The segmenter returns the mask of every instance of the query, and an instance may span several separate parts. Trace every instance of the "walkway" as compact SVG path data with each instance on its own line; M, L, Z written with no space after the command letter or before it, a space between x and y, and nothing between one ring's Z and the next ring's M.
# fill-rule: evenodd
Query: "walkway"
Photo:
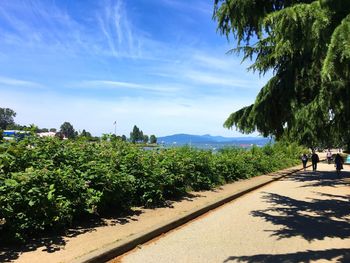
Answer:
M112 262L130 263L165 262L198 263L209 262L248 262L252 263L265 262L350 262L350 166L345 166L342 179L336 178L333 165L319 164L319 172L312 172L309 167L306 172L300 172L268 185L235 200L161 237L135 249L127 254L116 259Z

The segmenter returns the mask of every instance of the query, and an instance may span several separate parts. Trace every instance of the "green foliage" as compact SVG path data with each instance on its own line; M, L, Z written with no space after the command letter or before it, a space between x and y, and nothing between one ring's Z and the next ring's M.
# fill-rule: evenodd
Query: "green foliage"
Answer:
M152 144L156 144L157 143L157 139L155 135L151 135L150 138L150 143Z
M44 138L28 137L19 142L8 142L0 144L0 242L22 242L48 231L58 231L89 214L117 213L133 206L162 206L166 200L180 197L190 190L206 190L225 183L269 172L298 163L298 158L303 150L295 145L283 144L268 145L263 148L254 147L250 150L236 149L225 149L218 153L194 149L187 147L147 151L119 139L97 142L92 142L85 140L60 140L56 138Z
M75 138L76 136L75 130L74 129L72 125L68 122L64 122L60 127L60 132L64 137L69 138Z
M14 124L14 119L12 119L16 116L16 112L9 108L0 108L0 129L6 129L8 125Z
M350 145L350 100L350 2L342 0L288 0L284 1L274 0L257 1L253 0L215 0L214 17L218 24L218 30L227 37L231 35L238 40L236 48L232 51L238 53L242 52L244 59L251 59L254 63L248 68L261 74L273 70L273 76L270 80L261 90L253 104L231 114L223 125L228 128L237 127L241 132L248 133L258 131L265 136L272 135L278 140L283 137L288 137L310 147L327 143ZM257 39L256 43L251 43L252 36Z
M130 132L130 141L133 143L137 143L135 142L147 144L149 142L155 144L157 140L155 136L155 135L148 136L148 135L143 134L143 131L139 129L136 125L134 125L133 130L134 131ZM122 137L122 141L123 139L125 142L126 138L124 134Z
M149 136L147 135L143 135L143 143L148 143L149 139Z
M135 125L134 124L133 130L134 131L130 132L130 139L132 143L139 142L144 140L144 136L142 130L141 130Z
M84 128L83 130L80 134L79 136L82 137L91 138L92 136L90 132L87 132Z
M28 127L24 125L25 126L19 125L21 124L12 123L8 125L7 125L6 129L9 130L26 130Z

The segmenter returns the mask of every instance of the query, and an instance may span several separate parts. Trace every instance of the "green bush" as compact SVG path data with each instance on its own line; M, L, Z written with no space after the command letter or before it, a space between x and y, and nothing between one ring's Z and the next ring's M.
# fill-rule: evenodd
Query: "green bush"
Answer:
M29 137L19 142L8 142L0 144L0 241L9 243L25 241L46 231L56 231L68 226L74 221L90 214L116 213L134 206L162 206L166 200L181 197L189 191L207 190L225 183L266 173L296 164L303 149L294 144L280 144L268 145L262 148L254 147L249 150L234 148L224 149L217 153L185 147L147 151L118 140L98 142L62 140L55 138L39 138Z

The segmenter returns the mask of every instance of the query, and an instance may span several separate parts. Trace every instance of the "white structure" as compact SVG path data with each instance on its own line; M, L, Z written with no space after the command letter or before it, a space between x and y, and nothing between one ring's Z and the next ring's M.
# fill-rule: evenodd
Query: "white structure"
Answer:
M42 132L37 134L39 135L37 136L42 137L55 137L56 133L54 132Z

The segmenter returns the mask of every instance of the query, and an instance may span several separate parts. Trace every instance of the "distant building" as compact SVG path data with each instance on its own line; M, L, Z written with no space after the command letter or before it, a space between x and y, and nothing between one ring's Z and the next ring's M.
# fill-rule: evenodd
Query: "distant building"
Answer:
M38 133L36 134L40 137L55 137L56 133L54 132L40 132L42 133Z

